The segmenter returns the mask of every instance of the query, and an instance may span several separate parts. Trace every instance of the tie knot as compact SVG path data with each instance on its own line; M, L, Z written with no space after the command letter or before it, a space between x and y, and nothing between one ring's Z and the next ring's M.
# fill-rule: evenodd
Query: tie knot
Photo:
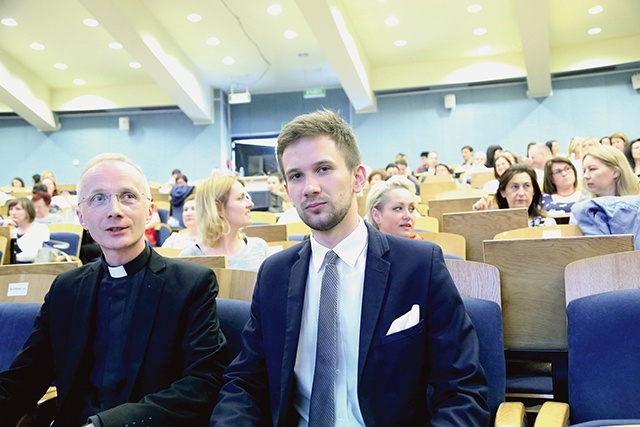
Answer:
M336 263L336 261L338 258L337 254L332 250L331 250L327 252L325 256L325 260L328 265L332 265Z

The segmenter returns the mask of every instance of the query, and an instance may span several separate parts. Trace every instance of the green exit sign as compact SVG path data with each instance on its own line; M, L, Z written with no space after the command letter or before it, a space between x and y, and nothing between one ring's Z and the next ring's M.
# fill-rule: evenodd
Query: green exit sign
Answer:
M323 88L312 88L304 90L303 95L304 99L317 98L322 98L326 96L326 90Z

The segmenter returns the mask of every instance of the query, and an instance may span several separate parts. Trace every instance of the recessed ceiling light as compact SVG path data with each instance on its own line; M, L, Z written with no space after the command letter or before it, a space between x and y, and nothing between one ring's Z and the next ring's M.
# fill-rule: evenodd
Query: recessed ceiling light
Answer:
M211 37L206 40L206 43L211 46L216 46L220 44L220 40L218 38L214 37Z
M34 42L30 44L30 47L34 50L38 50L38 51L46 49L45 48L45 46L40 43Z
M64 63L55 63L54 66L54 68L61 70L64 70L68 68L68 66Z
M75 85L84 85L87 83L84 80L80 79L74 79L73 82Z
M395 26L399 23L399 19L395 16L390 16L386 18L385 23L386 25L391 27Z
M483 27L480 27L473 30L473 34L479 36L484 35L487 33L487 29Z
M17 25L17 22L12 18L5 18L0 21L0 23L1 23L6 26L12 27Z
M597 27L596 27L588 30L588 34L593 35L599 34L602 30L601 28Z
M403 47L407 45L407 42L408 41L400 39L402 40L396 40L394 43L395 46L398 47Z
M123 48L123 45L120 43L116 42L112 42L108 44L109 48L116 50L118 50Z
M474 4L467 7L467 11L470 13L476 13L481 11L482 10L482 6L479 4Z
M235 59L234 58L230 56L227 56L222 59L223 64L228 65L232 65L235 63Z
M199 22L202 20L202 16L198 14L194 13L190 13L192 14L187 15L187 20L191 21L192 22Z
M598 6L600 5L592 7L588 11L588 13L594 15L594 14L598 14L602 12L603 10L602 6Z
M138 69L142 68L142 65L138 62L134 61L129 63L129 67L133 69Z
M284 34L284 37L288 39L294 39L298 36L296 32L291 30L286 30Z
M87 18L83 20L83 24L89 27L97 27L99 24L97 20L91 18Z
M272 15L277 15L281 14L283 9L282 8L279 4L272 4L267 8L267 12Z

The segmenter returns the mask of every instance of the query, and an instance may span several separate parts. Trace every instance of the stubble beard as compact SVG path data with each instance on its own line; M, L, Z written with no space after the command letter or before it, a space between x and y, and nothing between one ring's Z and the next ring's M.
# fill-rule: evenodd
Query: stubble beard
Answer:
M302 209L298 208L298 213L304 223L313 230L318 231L327 231L332 229L342 222L349 211L351 206L350 203L346 203L337 207L332 211L331 211L326 219L322 219L322 214L314 214Z

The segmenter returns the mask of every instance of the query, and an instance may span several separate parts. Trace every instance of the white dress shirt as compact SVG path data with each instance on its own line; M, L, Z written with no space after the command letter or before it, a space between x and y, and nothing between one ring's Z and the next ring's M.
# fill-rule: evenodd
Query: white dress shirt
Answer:
M364 426L358 400L358 355L365 267L368 242L368 233L364 222L360 219L358 225L354 231L332 249L338 256L337 267L339 280L338 291L338 373L336 379L335 414L335 425ZM312 256L310 262L303 308L300 333L294 370L297 384L297 394L295 400L295 407L300 416L299 426L304 427L308 425L309 410L315 365L319 305L322 278L325 270L324 258L329 249L323 246L311 237Z

